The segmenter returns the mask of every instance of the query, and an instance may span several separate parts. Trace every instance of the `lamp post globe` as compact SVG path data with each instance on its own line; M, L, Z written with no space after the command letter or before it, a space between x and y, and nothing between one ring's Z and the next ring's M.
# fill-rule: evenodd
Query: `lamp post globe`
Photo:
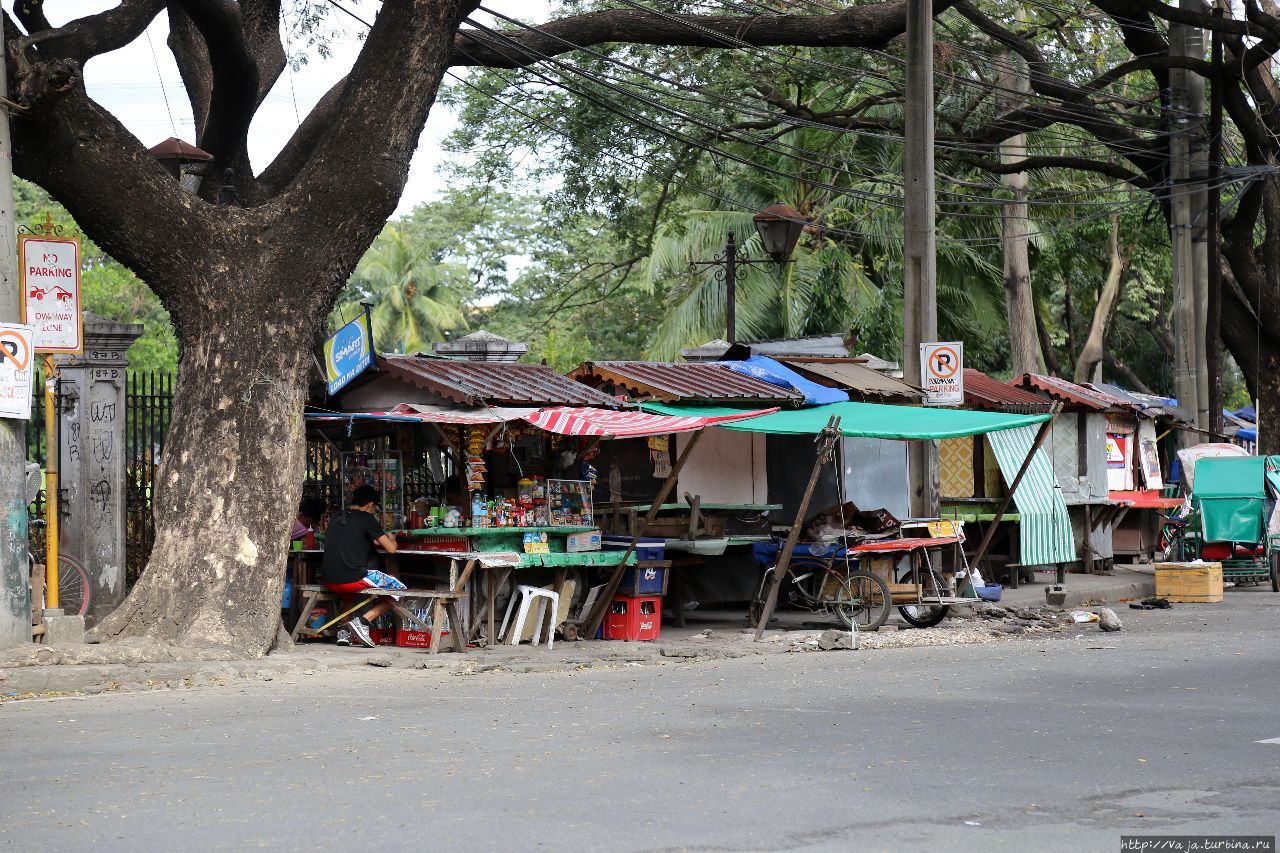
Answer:
M784 203L775 203L759 212L752 218L766 253L777 263L783 263L790 257L806 225L805 217L794 208Z

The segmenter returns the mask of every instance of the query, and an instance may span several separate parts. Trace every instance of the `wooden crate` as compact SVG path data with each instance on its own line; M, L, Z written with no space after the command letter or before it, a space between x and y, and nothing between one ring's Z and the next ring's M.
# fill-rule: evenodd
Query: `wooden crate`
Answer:
M891 601L894 605L909 604L914 604L918 602L922 591L922 584L900 583L888 583L891 596Z
M1171 602L1194 603L1217 603L1223 601L1223 571L1220 563L1156 563L1155 568L1156 597L1167 598Z

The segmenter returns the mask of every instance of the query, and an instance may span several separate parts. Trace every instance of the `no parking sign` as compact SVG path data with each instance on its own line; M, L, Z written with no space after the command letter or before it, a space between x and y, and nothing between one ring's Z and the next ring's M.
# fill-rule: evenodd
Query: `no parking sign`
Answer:
M926 393L926 404L962 404L964 400L963 375L963 343L959 342L921 343L921 388Z

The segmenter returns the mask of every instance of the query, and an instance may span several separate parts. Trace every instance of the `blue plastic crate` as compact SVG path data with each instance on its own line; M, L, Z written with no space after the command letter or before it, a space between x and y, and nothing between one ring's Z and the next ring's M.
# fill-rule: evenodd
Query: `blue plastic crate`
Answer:
M631 596L665 596L667 572L667 568L639 567L634 567L626 570L619 587L620 594Z

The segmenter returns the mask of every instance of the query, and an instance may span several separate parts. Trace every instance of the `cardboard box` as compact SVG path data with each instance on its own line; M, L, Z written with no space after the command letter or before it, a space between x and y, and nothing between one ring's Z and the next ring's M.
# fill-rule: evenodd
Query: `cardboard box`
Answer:
M1156 596L1173 602L1186 603L1218 603L1223 601L1223 575L1221 563L1156 563L1155 569Z
M575 553L601 550L601 533L597 530L568 534L566 538L566 552Z

